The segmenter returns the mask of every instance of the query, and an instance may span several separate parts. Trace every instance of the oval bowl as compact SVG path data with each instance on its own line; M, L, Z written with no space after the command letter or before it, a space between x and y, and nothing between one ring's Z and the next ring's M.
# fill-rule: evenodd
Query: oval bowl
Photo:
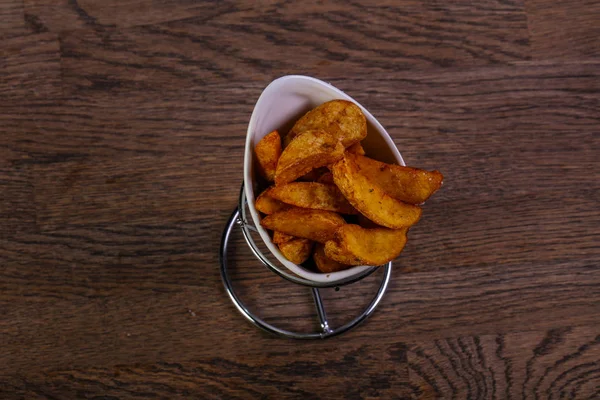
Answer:
M255 106L248 126L244 160L244 190L251 216L261 238L269 250L278 261L294 274L311 281L319 283L332 283L348 279L365 271L370 266L357 266L341 271L330 273L320 273L311 271L286 259L272 242L268 232L260 225L260 216L254 206L255 194L258 189L255 177L257 173L254 149L257 143L266 135L276 129L284 136L297 120L309 110L325 102L336 99L342 99L352 101L361 108L366 118L368 133L362 144L368 156L384 162L405 165L401 155L387 131L368 110L342 91L327 83L312 77L296 75L289 75L274 80L264 89Z

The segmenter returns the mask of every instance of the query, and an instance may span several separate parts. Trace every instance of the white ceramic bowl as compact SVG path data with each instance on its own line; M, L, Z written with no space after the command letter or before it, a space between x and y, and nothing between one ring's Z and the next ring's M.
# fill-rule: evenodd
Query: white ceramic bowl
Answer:
M317 273L308 270L287 260L273 243L267 231L261 227L259 215L254 206L255 200L255 194L258 189L256 182L255 156L254 149L256 144L267 134L276 129L284 136L296 120L309 110L325 102L336 99L343 99L351 101L360 106L367 119L368 134L362 143L368 156L389 163L405 165L403 160L393 141L383 127L368 111L352 98L340 90L325 82L311 77L294 75L279 78L270 83L263 91L255 106L248 126L244 162L244 189L252 219L263 241L274 256L287 268L294 273L306 279L321 283L331 283L357 275L366 270L369 266L357 266L342 271L330 273Z

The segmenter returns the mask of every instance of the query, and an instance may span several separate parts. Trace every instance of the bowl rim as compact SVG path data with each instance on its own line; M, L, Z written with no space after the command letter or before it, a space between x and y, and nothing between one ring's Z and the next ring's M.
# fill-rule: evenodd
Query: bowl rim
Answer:
M251 174L252 170L252 164L254 160L252 144L252 139L256 136L255 129L258 117L257 110L261 109L261 105L270 92L290 83L318 85L331 94L332 98L336 98L350 101L360 107L367 120L380 135L387 145L397 163L404 166L404 160L388 132L381 124L369 111L353 98L334 86L328 83L313 77L301 75L287 75L278 78L269 83L261 93L254 107L247 129L244 157L244 189L248 207L255 227L261 238L271 253L282 265L295 274L305 279L318 283L327 283L333 285L337 282L345 281L354 276L362 273L373 266L357 266L341 271L329 273L321 273L309 271L302 267L292 263L284 258L272 241L266 230L260 226L260 217L254 206L254 188Z

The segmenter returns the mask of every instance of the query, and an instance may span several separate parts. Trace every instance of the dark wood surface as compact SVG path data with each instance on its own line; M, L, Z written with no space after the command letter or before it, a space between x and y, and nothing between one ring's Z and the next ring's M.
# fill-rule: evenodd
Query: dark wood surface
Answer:
M127 0L0 0L0 399L297 398L600 399L600 39L600 3L596 1L503 0L465 1L316 1L218 2ZM291 341L264 334L243 320L227 297L219 277L218 254L221 232L236 203L241 181L245 130L256 99L273 78L292 73L311 75L333 83L365 105L386 127L409 165L443 171L446 185L428 203L400 259L395 263L391 285L380 307L363 326L341 337L324 341ZM308 289L287 284L257 263L236 231L229 256L235 267L233 278L241 296L268 321L290 329L316 330L316 315ZM332 325L339 327L368 303L382 275L380 271L358 284L322 293Z

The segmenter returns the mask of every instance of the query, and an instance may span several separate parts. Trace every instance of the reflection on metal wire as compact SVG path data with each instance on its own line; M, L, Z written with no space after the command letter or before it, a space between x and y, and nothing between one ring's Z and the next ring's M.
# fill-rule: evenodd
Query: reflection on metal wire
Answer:
M228 295L240 313L254 325L268 332L285 337L299 339L322 339L339 335L357 326L369 316L371 315L381 300L389 284L391 273L391 262L384 267L383 279L376 295L367 308L358 316L346 324L338 328L330 328L324 306L318 288L337 287L350 284L364 278L374 272L378 267L371 268L356 276L328 283L313 282L289 273L272 263L258 248L251 236L250 230L256 231L255 227L247 223L246 214L246 202L243 184L242 186L239 201L239 206L232 214L228 221L222 236L219 256L221 277ZM245 239L254 255L268 268L283 278L297 284L311 287L311 292L314 300L321 329L319 332L303 333L294 332L278 328L262 320L248 309L236 294L229 276L227 258L227 251L233 229L236 225L241 227Z

